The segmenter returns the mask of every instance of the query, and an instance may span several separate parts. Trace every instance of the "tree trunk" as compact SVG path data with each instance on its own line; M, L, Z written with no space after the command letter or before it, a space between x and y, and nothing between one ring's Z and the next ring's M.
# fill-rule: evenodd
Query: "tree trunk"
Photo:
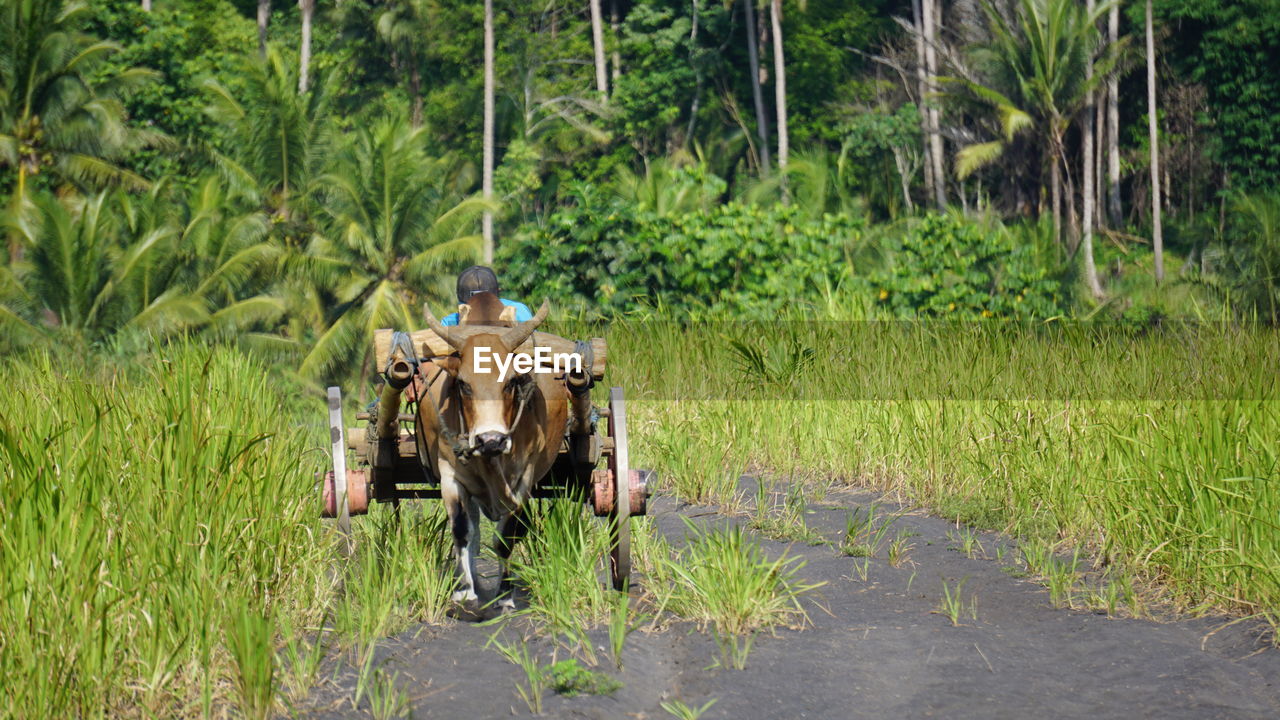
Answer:
M689 114L689 119L686 130L684 143L692 148L694 133L704 80L701 66L695 59L700 16L699 9L699 0L692 0L692 16L689 59L690 65L694 70L696 78L696 83Z
M410 82L410 91L413 99L412 103L411 118L412 127L417 128L422 126L423 99L421 88L421 78L419 64L415 54L411 55Z
M492 0L484 0L484 59L483 140L482 194L485 202L492 202L493 194L493 179L495 154L494 141L494 114L495 92L494 59L494 33ZM493 213L487 208L483 211L482 222L483 248L483 261L487 264L493 263L494 251Z
M1094 157L1093 161L1094 177L1094 227L1100 229L1107 225L1106 209L1106 158L1105 154L1107 131L1105 95L1100 90L1093 99L1094 113Z
M619 21L617 4L619 0L611 0L611 16L610 20L611 24L612 48L611 56L612 70L612 77L615 88L621 75L621 64L619 46Z
M1085 279L1091 293L1096 299L1100 299L1103 294L1099 281L1093 255L1093 234L1095 211L1096 166L1097 160L1094 147L1096 118L1093 93L1087 93L1085 100L1085 106L1081 114L1083 122L1081 134L1083 167L1082 168L1082 248ZM1093 58L1087 56L1085 70L1086 81L1093 76ZM1089 13L1093 12L1095 4L1093 0L1087 0L1086 5Z
M151 0L141 0L141 7L144 12L150 12L152 8L152 4Z
M947 204L946 193L946 177L944 167L943 144L940 132L940 116L936 106L931 100L927 105L930 157L933 164L934 188L934 199L938 210L944 210ZM931 96L936 95L937 60L935 48L936 36L936 22L934 0L923 0L924 47L926 66L926 91Z
M9 259L11 267L22 261L24 254L23 238L20 233L26 201L26 160L20 156L17 163L18 173L16 191L13 198L12 222L9 233Z
M782 31L781 0L771 0L771 27L773 39L774 72L776 115L778 139L778 164L780 172L785 174L789 152L789 140L787 120L785 73L784 44Z
M911 198L910 189L910 180L911 178L910 167L905 158L903 149L897 145L893 145L891 149L893 154L895 165L899 175L901 188L906 212L909 215L914 213L914 206Z
M1050 163L1051 185L1051 209L1054 239L1060 245L1062 241L1061 222L1061 178L1059 164L1059 156L1058 147L1061 142L1060 138L1054 138L1052 142Z
M924 31L921 6L921 0L913 0L912 7L915 32L916 65L917 83L918 109L921 122L924 178L926 206L930 198L935 198L932 156L930 149L931 136L930 131L929 116L925 107L925 99L927 95Z
M603 33L603 23L600 0L589 0L594 56L595 71L597 88L603 103L608 101L608 86Z
M1159 165L1155 64L1152 11L1152 1L1147 0L1145 16L1147 81L1148 87L1148 103L1150 156L1152 192L1152 236L1154 256L1155 279L1157 284L1161 283L1164 277L1163 260L1163 242L1161 220L1161 196Z
M982 20L982 12L976 0L953 0L953 16L959 25L958 32L961 42L967 45L978 44L984 40L985 30Z
M1065 153L1065 141L1060 141L1059 148L1061 168L1063 176L1063 188L1062 207L1065 215L1067 246L1069 252L1076 253L1079 249L1081 238L1079 219L1075 202L1076 193L1075 181L1070 162Z
M315 0L298 0L301 16L301 43L299 65L299 93L305 93L308 88L309 66L311 55L312 21L314 12Z
M1109 210L1111 227L1121 227L1123 220L1123 213L1120 184L1121 180L1121 171L1119 141L1118 75L1114 70L1107 83L1107 137ZM1108 20L1108 44L1114 46L1119 40L1119 1L1111 5Z
M261 58L266 58L267 40L267 33L270 11L270 0L258 0L257 11L257 22L259 46L259 54Z
M768 123L764 105L760 80L760 72L757 29L755 21L754 0L743 0L745 11L749 63L758 137L760 138L760 167L762 176L767 176L770 171L769 136Z

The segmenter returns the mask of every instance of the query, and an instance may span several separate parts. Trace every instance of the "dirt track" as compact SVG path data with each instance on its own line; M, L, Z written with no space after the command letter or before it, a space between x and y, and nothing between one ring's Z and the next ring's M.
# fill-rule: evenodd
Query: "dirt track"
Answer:
M1280 718L1280 653L1258 638L1258 628L1245 622L1227 626L1224 618L1185 619L1171 622L1109 618L1092 612L1055 609L1042 585L1008 575L996 558L997 546L1011 543L990 533L980 535L987 559L957 552L952 522L917 514L901 517L895 525L919 532L911 558L916 565L893 568L881 558L872 561L865 582L855 570L861 560L837 555L832 547L762 541L766 550L804 556L804 578L827 583L805 603L812 623L808 629L758 637L744 671L713 667L721 656L713 640L684 623L659 633L634 632L628 639L620 679L625 685L611 696L563 698L547 691L543 715L552 717L617 718L665 718L659 701L677 699L693 707L718 699L703 718L883 718L890 717L1009 718L1047 717ZM485 718L529 715L515 688L524 674L485 645L495 628L456 621L443 628L416 628L384 642L377 660L400 676L414 702L415 718ZM839 494L811 507L808 523L836 544L842 536L847 511L875 499L869 495ZM346 669L314 692L315 717L350 717L355 672ZM660 497L651 513L670 540L677 544L686 532L680 514L704 523L724 520ZM964 597L977 596L977 620L964 619L958 628L937 611L945 579L951 586L965 577ZM537 639L533 645L545 664L551 659L551 643ZM599 646L607 646L603 629L595 634Z

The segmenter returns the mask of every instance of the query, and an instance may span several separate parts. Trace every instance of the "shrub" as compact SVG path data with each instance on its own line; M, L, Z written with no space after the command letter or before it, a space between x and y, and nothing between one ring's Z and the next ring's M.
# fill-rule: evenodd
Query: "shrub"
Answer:
M1035 256L1035 248L1016 242L1013 234L997 229L987 230L956 216L935 214L926 217L903 235L889 268L871 273L869 277L871 289L882 307L898 317L944 317L961 319L990 317L1017 318L1050 317L1064 312L1061 285Z
M523 227L516 241L501 248L504 276L511 289L537 301L546 296L608 316L652 305L683 312L730 313L760 318L833 283L844 269L843 251L861 232L863 221L840 214L807 221L797 209L783 206L763 207L734 201L704 210L664 215L634 208L585 183L572 190L576 203L553 212L542 225Z

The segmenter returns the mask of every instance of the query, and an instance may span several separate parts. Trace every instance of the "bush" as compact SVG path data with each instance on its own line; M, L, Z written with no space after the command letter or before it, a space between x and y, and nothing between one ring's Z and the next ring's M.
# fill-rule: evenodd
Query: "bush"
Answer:
M806 220L796 208L751 206L734 201L705 210L666 215L637 210L585 183L572 189L576 204L554 211L544 224L522 228L516 240L501 249L504 278L513 291L539 302L545 296L565 305L575 305L606 316L655 305L682 312L765 316L834 283L844 269L843 250L861 234L863 222L845 215L825 215L819 220Z
M870 274L869 283L881 307L898 317L1001 318L1040 318L1063 314L1063 301L1060 283L1038 259L1034 247L1016 242L1013 234L997 228L987 229L952 215L929 215L903 236L889 268Z

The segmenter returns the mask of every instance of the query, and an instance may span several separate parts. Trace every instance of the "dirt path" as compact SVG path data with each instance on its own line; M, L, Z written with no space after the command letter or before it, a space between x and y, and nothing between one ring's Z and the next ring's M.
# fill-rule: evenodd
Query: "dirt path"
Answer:
M716 698L704 718L880 718L893 717L1002 718L1053 717L1280 718L1280 653L1257 640L1257 628L1241 623L1222 629L1225 619L1194 619L1171 622L1111 618L1091 612L1055 609L1044 586L1009 574L1013 549L1008 540L989 533L978 536L984 551L971 558L958 550L952 522L919 515L906 515L894 525L916 532L910 563L894 569L881 558L871 561L864 581L858 569L862 560L837 555L832 546L809 546L762 540L770 554L785 551L805 558L804 578L827 583L806 603L812 626L758 638L743 671L715 667L720 654L713 640L685 623L656 634L632 633L624 653L623 687L612 695L566 698L547 692L543 714L552 717L615 718L670 718L658 703L675 698L694 708ZM484 646L495 629L457 621L445 627L413 630L385 641L377 659L388 672L397 672L413 701L415 718L485 718L529 715L515 688L524 673ZM847 510L868 504L873 496L841 493L811 507L808 523L835 544L843 537ZM355 672L345 670L316 691L317 717L349 717ZM724 521L661 497L652 508L660 528L674 544L685 536L681 514L702 523ZM952 588L964 578L963 598L977 597L977 621L966 617L958 627L938 611L945 581ZM547 640L534 640L532 646L547 663L553 649ZM1002 563L995 559L1001 545L1010 547ZM596 644L607 648L604 631L598 632Z

